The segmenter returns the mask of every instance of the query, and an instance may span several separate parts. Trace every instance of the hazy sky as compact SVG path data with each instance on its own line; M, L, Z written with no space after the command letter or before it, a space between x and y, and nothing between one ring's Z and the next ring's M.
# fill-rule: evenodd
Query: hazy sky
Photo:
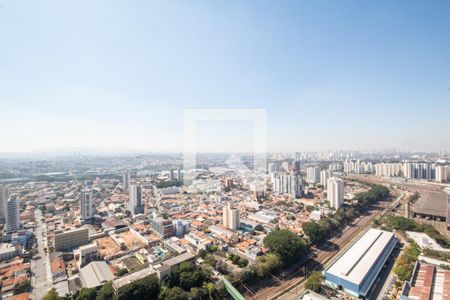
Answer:
M160 150L182 150L184 108L266 108L269 150L379 149L397 147L434 150L450 149L450 1L140 1L36 1L2 0L0 4L0 152L28 151L45 148L90 147ZM251 123L203 122L199 126L198 143L207 151L242 150L251 146L253 128Z

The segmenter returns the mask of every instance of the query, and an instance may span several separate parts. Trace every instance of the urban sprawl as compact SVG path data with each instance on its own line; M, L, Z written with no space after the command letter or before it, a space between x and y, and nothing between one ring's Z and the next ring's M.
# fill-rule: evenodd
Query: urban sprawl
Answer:
M450 299L450 167L448 154L399 151L357 152L353 151L270 153L262 166L249 154L199 154L196 165L186 170L182 154L155 154L128 156L96 156L78 155L53 158L0 159L0 299L268 299Z

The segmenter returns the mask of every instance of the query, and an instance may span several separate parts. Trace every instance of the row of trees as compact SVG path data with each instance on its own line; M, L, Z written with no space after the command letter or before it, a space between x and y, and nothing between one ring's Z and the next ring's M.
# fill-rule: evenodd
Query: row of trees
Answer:
M420 250L417 245L413 241L407 248L400 257L399 257L393 270L396 275L397 275L399 280L403 281L410 280L416 262L420 253Z
M382 185L373 185L369 191L356 194L356 198L358 202L357 207L359 211L363 211L367 209L369 205L374 204L380 201L388 200L390 197L390 192L388 188Z

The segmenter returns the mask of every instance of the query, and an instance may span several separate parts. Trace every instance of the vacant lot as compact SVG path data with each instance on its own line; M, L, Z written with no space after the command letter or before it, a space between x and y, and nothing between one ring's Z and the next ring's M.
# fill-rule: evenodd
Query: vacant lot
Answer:
M105 237L95 240L99 248L99 252L101 257L105 257L106 258L111 257L115 255L120 251L120 247L115 243L113 239L109 237Z

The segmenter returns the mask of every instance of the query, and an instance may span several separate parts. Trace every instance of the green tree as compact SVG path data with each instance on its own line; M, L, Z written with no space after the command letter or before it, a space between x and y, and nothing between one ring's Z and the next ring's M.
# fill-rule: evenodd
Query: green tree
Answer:
M417 260L420 253L420 249L418 247L416 243L411 243L405 250L401 256L397 259L396 264L393 270L400 280L403 281L409 280L411 278L414 266Z
M216 289L216 286L212 283L208 282L203 284L203 288L206 289L210 299L211 299L212 294L215 293Z
M181 288L177 286L174 287L170 288L164 288L160 296L159 295L159 299L164 300L188 300L191 294L185 291ZM144 299L155 299L157 298L153 298L149 297Z
M186 291L188 291L192 288L201 286L206 279L206 277L202 270L190 262L184 262L179 265L172 268L170 277L169 282L169 287L173 287L178 286L182 288Z
M236 255L231 258L233 259L231 259L233 264L238 264L238 263L240 259L241 258L237 255Z
M240 258L238 262L238 265L241 267L245 267L247 266L249 262L248 260L244 258Z
M125 286L120 288L118 292L118 298L121 300L134 300L134 299L138 300L143 299L141 300L150 299L157 299L160 291L160 286L158 280L153 274L149 276L145 277Z
M13 292L14 294L15 295L26 292L28 292L31 286L31 284L29 280L23 280L16 284L15 284Z
M314 271L309 277L306 282L305 284L305 288L308 289L309 289L315 292L319 292L321 288L321 282L323 278L322 273L319 271Z
M313 244L317 244L320 242L324 241L327 237L327 229L319 224L315 222L307 222L302 225L302 229L304 233L308 236L310 240Z
M189 299L194 300L199 300L204 299L208 292L205 288L201 287L192 287L194 288L191 288L189 295L190 293Z
M84 288L77 292L74 298L76 300L95 300L97 297L97 292L95 288Z
M112 300L114 295L114 291L112 285L112 281L110 281L106 283L98 290L96 300Z
M120 277L128 273L128 270L126 268L122 268L117 271L117 276Z
M60 300L63 299L59 297L57 292L55 291L57 290L53 288L51 289L46 293L42 299L43 300Z
M284 264L287 264L302 257L307 253L308 247L306 243L303 239L299 237L295 234L288 230L274 230L265 237L263 241L264 245L272 252L276 253Z
M271 253L269 253L264 256L260 257L258 257L253 268L254 272L258 277L262 278L266 276L267 274L272 273L280 269L282 265L280 258L277 254Z
M206 250L202 249L201 248L198 252L198 257L202 258L203 260L207 254L208 254Z

